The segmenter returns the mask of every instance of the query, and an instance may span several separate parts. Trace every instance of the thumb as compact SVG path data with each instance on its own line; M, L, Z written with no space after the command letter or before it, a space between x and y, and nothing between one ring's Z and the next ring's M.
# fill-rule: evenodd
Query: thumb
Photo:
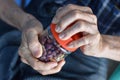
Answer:
M38 39L38 35L36 31L31 31L26 34L27 39L27 43L29 48L31 52L34 57L39 58L41 55L42 57L42 46L39 41Z

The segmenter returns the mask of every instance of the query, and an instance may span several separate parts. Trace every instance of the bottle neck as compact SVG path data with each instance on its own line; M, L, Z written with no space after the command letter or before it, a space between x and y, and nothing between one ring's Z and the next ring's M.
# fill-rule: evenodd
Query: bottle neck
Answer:
M48 36L52 39L55 41L53 41L55 45L61 49L65 54L70 54L71 52L63 48L57 41L53 35L51 31L50 27L47 28L48 32Z

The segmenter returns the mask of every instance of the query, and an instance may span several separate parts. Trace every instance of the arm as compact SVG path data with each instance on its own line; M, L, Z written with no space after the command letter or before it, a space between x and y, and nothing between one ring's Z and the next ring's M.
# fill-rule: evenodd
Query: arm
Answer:
M23 27L25 23L30 20L34 18L29 14L26 13L15 4L14 0L0 0L0 18L9 24L19 29L21 29L22 25Z
M19 47L19 51L18 51L22 61L27 64L30 65L30 66L41 74L44 75L53 74L59 72L64 64L65 64L65 61L63 60L58 63L56 62L50 62L46 63L42 62L37 59L38 58L42 55L42 48L40 43L39 42L38 37L41 33L43 29L42 26L42 25L36 18L29 14L24 12L24 11L17 6L13 0L0 0L0 18L9 24L19 29L22 33L22 37L21 46Z
M56 28L56 32L60 33L59 36L61 39L65 40L78 33L81 32L83 33L83 37L68 44L69 49L70 48L75 48L73 47L79 48L80 46L80 48L84 54L91 56L97 57L101 57L108 58L113 60L120 61L120 36L116 36L102 35L98 30L97 21L97 17L93 14L92 10L88 7L79 6L70 4L68 5L63 7L58 10L55 17L54 17L52 22L55 24L57 24ZM70 25L71 24L73 25L70 28L66 29L66 27Z
M102 35L103 39L103 41L102 41L104 45L103 44L104 49L102 55L101 53L101 57L107 58L115 60L120 61L120 36L114 36L106 35Z

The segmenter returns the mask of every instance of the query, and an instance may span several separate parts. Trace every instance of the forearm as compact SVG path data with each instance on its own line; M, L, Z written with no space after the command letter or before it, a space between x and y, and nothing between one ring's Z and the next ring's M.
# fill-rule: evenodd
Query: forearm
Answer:
M0 0L0 19L1 19L7 23L19 29L21 29L21 28L27 21L31 19L31 16L23 11L23 10L18 7L13 0Z
M120 37L118 36L112 36L106 35L102 35L103 41L103 48L104 48L103 52L101 56L107 58L114 60L120 61Z

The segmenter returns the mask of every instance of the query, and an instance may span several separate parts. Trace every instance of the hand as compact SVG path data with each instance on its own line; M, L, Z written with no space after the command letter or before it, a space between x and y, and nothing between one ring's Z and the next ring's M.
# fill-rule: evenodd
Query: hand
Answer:
M24 26L23 25L21 30L22 32L22 40L21 45L19 49L19 54L21 57L22 62L23 62L29 65L34 69L40 73L40 74L44 75L53 74L59 72L64 64L65 64L65 61L63 60L57 63L58 62L50 62L46 63L42 62L37 59L38 58L42 55L42 45L39 43L38 36L40 36L41 32L43 31L42 24L35 18L31 15L26 15L29 20L26 22Z
M68 47L72 48L74 47L78 48L80 47L84 54L92 56L100 56L100 54L97 54L102 52L103 45L102 44L102 38L98 30L97 23L97 17L93 14L92 10L88 7L84 7L70 4L69 5L62 7L58 9L55 16L52 21L52 23L56 24L57 25L56 28L56 32L60 33L59 36L61 39L65 40L78 33L81 32L83 33L83 37L70 43L69 45L68 43ZM67 25L68 26L71 25L71 27L66 29Z

